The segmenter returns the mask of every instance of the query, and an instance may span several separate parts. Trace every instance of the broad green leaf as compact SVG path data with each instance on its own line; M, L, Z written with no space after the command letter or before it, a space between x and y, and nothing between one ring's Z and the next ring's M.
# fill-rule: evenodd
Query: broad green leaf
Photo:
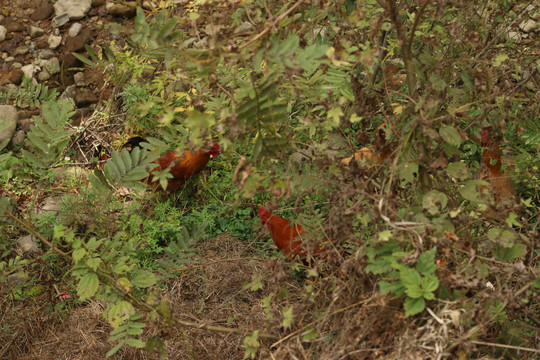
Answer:
M462 141L461 137L459 133L454 127L450 126L443 126L439 131L440 134L443 139L448 143L455 146L459 146L460 145Z
M504 53L499 53L496 58L495 58L493 62L493 66L498 67L502 65L508 58L508 55Z
M494 254L498 259L505 261L509 261L526 255L526 246L521 243L517 243L512 246L508 247L497 244L495 245Z
M415 183L416 177L414 176L418 174L418 164L414 162L405 162L400 164L399 168L399 173L401 180L407 182L411 183Z
M142 288L146 288L155 285L157 282L157 278L155 274L149 271L145 270L135 270L135 274L131 277L131 281L133 285Z
M89 273L81 278L77 287L77 293L79 296L81 301L87 300L96 294L99 286L99 281L98 276L94 273Z
M446 170L449 176L461 180L465 179L470 178L470 171L468 167L462 162L457 161L459 162L453 162L449 164Z
M435 274L430 274L425 276L422 280L422 287L424 291L424 297L429 300L433 299L433 296L432 298L428 298L425 293L431 293L438 289L439 284L439 280L436 276Z
M132 338L128 338L125 342L127 345L138 348L144 348L146 345L147 344L143 341L139 339Z
M420 287L422 283L422 279L419 273L414 269L409 268L405 268L400 271L400 278L403 285L408 296L412 298L416 298L421 297L423 293L421 287Z
M443 193L437 190L433 190L424 195L423 202L423 208L427 210L429 214L434 215L440 213L440 211L445 209L447 204L448 200L447 196Z
M437 248L435 247L431 249L431 250L423 252L418 258L417 265L416 263L416 268L422 275L432 274L435 272L436 268L435 262L434 261Z
M311 341L316 339L319 338L319 334L316 328L308 327L302 334L302 341Z
M282 326L286 329L290 328L292 323L293 317L293 306L291 305L290 307L284 310L282 314L283 316Z
M83 248L77 248L79 249L75 249L72 254L74 261L77 262L83 258L86 254L86 250Z
M100 258L91 258L86 261L86 265L90 268L95 271L98 268L102 261Z
M487 237L492 241L500 245L507 247L511 247L516 239L517 235L513 232L509 230L498 228L493 228L488 230Z
M405 301L404 306L406 313L405 311L405 316L407 317L415 315L421 312L425 309L425 301L423 297L420 297L415 299L411 298L407 298Z

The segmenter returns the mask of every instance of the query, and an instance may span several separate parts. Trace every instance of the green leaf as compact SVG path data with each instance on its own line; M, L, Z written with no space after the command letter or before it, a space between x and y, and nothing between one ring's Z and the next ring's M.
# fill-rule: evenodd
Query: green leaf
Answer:
M244 339L242 346L245 349L244 358L245 359L249 357L253 358L255 357L260 346L258 339L259 330L255 330L250 336L246 336Z
M502 65L508 58L508 55L504 53L499 53L496 58L495 58L493 62L493 66L498 67Z
M106 353L106 357L108 358L112 356L124 345L124 341L122 341L115 346L108 352Z
M414 298L418 298L422 296L423 292L421 288L422 279L419 273L414 269L409 268L405 268L400 271L400 278L402 283L405 288L405 291L409 297Z
M319 339L319 334L316 328L308 327L307 328L302 334L302 341L309 341L316 340L318 337Z
M470 178L470 171L468 167L467 167L465 163L459 161L457 162L453 162L448 165L446 170L449 176L462 180L465 179Z
M132 338L128 338L125 342L127 345L138 348L144 348L146 345L147 344L143 341L139 339Z
M439 131L440 134L443 139L448 143L455 146L459 146L460 145L462 141L461 137L459 133L454 127L448 126L443 126Z
M389 282L382 280L378 282L378 284L382 295L383 294L384 295L390 292L398 297L403 295L405 291L405 287L403 285L400 281Z
M439 285L439 280L436 276L435 274L430 274L425 276L422 280L422 287L424 291L424 297L429 300L433 300L433 297L428 298L426 293L431 293L438 289Z
M86 265L90 268L95 271L98 268L102 261L100 258L91 258L86 261Z
M87 300L96 294L99 286L99 281L98 276L94 273L89 273L81 278L77 287L77 293L79 296L81 301Z
M74 261L77 262L83 258L86 254L87 253L85 249L83 248L77 248L79 249L75 249L72 254Z
M134 274L131 278L131 281L133 285L141 288L146 288L155 285L157 282L157 278L155 274L149 271L145 270L135 270Z
M519 243L517 243L510 247L499 245L500 244L495 245L494 254L497 258L503 261L509 261L526 255L526 245Z
M432 274L435 272L436 268L435 262L434 261L437 248L435 247L430 250L423 253L418 257L418 261L416 265L416 269L422 274L425 275Z
M444 210L447 204L448 200L447 196L443 193L437 190L433 190L424 195L423 200L423 208L427 210L429 214L434 215L438 214L442 210Z
M511 247L516 239L517 235L513 232L509 230L498 228L492 228L488 230L487 237L492 241L500 245L507 247Z
M464 184L464 186L460 189L460 193L465 199L470 201L474 203L478 203L483 201L479 198L480 193L477 186L487 186L490 184L483 180L473 179L475 180L467 180Z
M438 91L442 91L447 88L447 84L444 79L441 78L438 74L434 73L432 73L430 77L430 81L434 89Z
M404 162L399 165L399 175L402 181L411 183L415 183L416 178L415 177L418 173L418 164L414 162Z
M407 317L415 315L421 312L425 309L425 301L423 297L420 297L415 299L411 298L407 298L405 301L404 306L406 313L405 311L405 316Z
M283 314L283 320L282 325L285 329L290 328L292 323L293 317L293 306L291 305L290 307L283 311L282 316Z
M263 286L261 277L257 275L254 275L251 282L247 282L242 285L242 288L245 289L249 289L252 291L256 291L260 289L262 289Z

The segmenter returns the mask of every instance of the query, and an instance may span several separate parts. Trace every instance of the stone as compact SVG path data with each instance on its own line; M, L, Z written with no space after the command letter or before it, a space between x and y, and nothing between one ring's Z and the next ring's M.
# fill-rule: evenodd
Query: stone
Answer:
M75 24L72 24L68 32L68 35L71 37L76 37L82 29L82 24L78 23L73 23Z
M23 130L17 130L13 136L11 140L13 146L20 146L24 144L25 136L25 131Z
M68 21L69 23L69 15L66 13L64 13L57 16L55 16L51 22L51 25L56 28L65 25Z
M107 0L92 0L92 7L99 7L105 5L106 1Z
M29 118L25 118L18 121L22 129L26 132L30 131L31 127L34 123L33 119Z
M54 5L54 10L56 16L66 13L68 14L70 20L78 20L83 18L90 9L92 4L92 0L58 0Z
M10 82L15 85L19 85L22 83L22 79L24 74L22 70L20 69L13 69L8 73L7 77L9 81Z
M37 37L38 37L44 34L44 30L42 28L35 26L31 25L30 27L29 25L28 31L30 35L32 38Z
M80 33L80 34L75 37L68 37L62 49L64 54L69 53L77 52L84 49L86 44L90 42L92 38L91 34L91 30L85 27Z
M48 39L48 45L50 49L55 49L60 45L62 41L62 37L60 36L50 35Z
M17 246L21 249L23 253L36 253L40 251L38 244L34 236L32 235L28 235L23 237L22 237L17 240Z
M31 17L32 20L36 21L40 21L48 19L53 13L54 12L54 8L52 4L47 1L43 1L38 5L37 5Z
M116 4L110 8L109 11L110 14L117 17L129 18L133 18L136 14L136 7L134 6L128 6L120 4Z
M29 64L22 67L21 69L25 75L29 78L33 78L34 74L41 70L41 68L40 67L33 64Z
M10 105L0 105L0 150L2 150L10 141L15 132L16 127L18 118L18 114L16 108Z
M51 75L53 75L60 72L60 63L57 57L52 57L43 64L44 70L45 70Z
M47 60L55 56L56 54L53 50L49 49L44 49L39 52L38 57L39 59L43 59Z
M5 39L7 32L7 31L6 27L5 27L1 25L0 26L0 42L3 42Z
M9 17L4 20L3 25L7 30L8 33L15 32L21 32L25 31L26 27L23 25L21 21Z
M62 197L60 196L53 196L46 198L43 203L43 205L40 210L43 212L47 211L48 212L57 212L61 210L60 204Z
M82 72L78 72L74 74L74 81L76 86L82 87L86 85L84 77L84 73Z
M13 53L13 56L24 55L26 55L29 51L29 47L24 45L22 46L18 46Z
M46 70L43 70L39 72L37 77L40 82L43 82L49 80L51 76Z
M528 33L535 31L536 29L540 27L535 20L530 19L526 21L525 21L519 25L519 27L523 32Z
M81 107L87 106L91 104L97 103L99 101L99 97L87 89L77 89L76 95L75 95L74 99L76 106L80 108Z

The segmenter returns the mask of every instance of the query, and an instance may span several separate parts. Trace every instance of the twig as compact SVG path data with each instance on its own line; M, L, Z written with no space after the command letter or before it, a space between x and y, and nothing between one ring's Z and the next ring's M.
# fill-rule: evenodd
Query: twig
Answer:
M540 353L540 350L511 345L494 343L480 341L476 341L472 340L471 343L479 345L497 347L515 350L519 350L536 353Z
M267 33L284 18L297 8L302 4L304 0L300 0L295 4L291 7L291 8L281 15L279 16L270 24L262 31L253 38L244 44L239 47L239 50L241 50L255 42L265 35Z
M54 245L38 233L29 225L25 222L19 219L15 216L6 208L1 204L0 203L0 208L5 214L16 222L29 232L36 237L50 248L55 252L65 257L71 261L73 261L73 258L69 255L58 249L54 247Z
M307 328L311 326L317 322L319 320L315 320L295 331L289 334L278 341L271 345L271 347L275 347L286 340L305 330ZM363 300L343 308L337 310L331 313L329 316L332 316L337 314L348 310L359 305L361 305L366 303L370 301L375 297L371 296L370 298Z

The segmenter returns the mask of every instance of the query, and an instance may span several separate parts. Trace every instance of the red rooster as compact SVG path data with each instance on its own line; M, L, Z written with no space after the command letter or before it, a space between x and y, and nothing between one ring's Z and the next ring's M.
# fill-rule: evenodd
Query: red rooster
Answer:
M172 178L169 178L166 189L167 192L174 192L180 189L187 180L200 172L205 168L211 157L216 157L219 153L219 145L215 142L210 150L199 149L196 153L189 151L184 151L183 155L176 151L170 151L160 156L155 162L158 166L151 170L150 175L147 181L151 187L155 190L160 187L159 181L153 178L155 173L169 168ZM122 147L129 150L135 146L139 146L141 142L146 141L140 137L135 137L128 140Z
M265 208L261 207L259 209L259 215L261 219L262 225L267 227L271 234L273 240L278 249L291 260L295 260L297 258L307 265L308 261L308 256L315 258L327 258L328 255L319 243L316 250L312 253L308 253L303 247L303 243L301 239L297 239L299 236L307 232L302 226L294 224L287 220L279 216L271 214Z
M482 133L481 145L484 149L482 155L480 174L480 178L485 180L490 183L489 189L494 195L496 201L499 202L506 199L512 200L516 198L516 191L513 183L511 179L501 172L502 159L499 146L492 138L489 132Z

